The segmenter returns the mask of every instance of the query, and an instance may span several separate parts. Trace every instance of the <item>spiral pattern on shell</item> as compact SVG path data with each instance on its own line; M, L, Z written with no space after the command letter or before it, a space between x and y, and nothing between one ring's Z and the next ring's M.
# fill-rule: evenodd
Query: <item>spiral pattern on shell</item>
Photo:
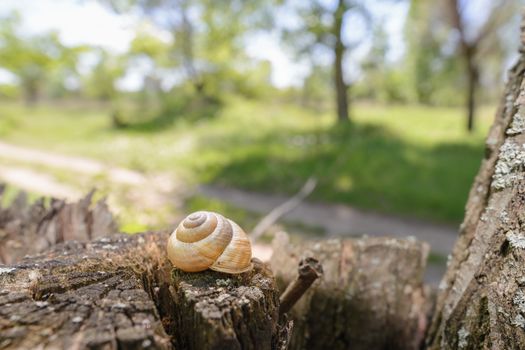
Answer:
M245 272L251 269L251 244L245 232L234 222L217 213L204 211L199 211L189 215L184 219L170 236L167 247L168 257L172 264L184 271L195 272L211 269L217 271L234 274Z

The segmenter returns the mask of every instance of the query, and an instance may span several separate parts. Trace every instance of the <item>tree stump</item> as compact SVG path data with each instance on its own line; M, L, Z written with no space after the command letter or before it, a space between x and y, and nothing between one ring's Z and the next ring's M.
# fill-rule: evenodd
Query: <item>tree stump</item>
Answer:
M525 120L525 52L522 44L519 61L511 70L507 86L493 125L486 140L486 154L469 195L464 221L445 276L441 282L435 312L426 342L429 349L525 349ZM522 41L525 37L522 23Z
M165 252L168 233L147 233L132 236L118 235L89 242L70 241L55 246L45 253L24 259L16 265L0 266L0 348L5 349L81 349L85 348L108 349L154 349L263 349L278 348L286 341L278 321L278 293L271 272L260 262L254 259L254 270L237 276L206 271L201 273L191 274L172 269Z
M70 240L88 241L95 238L117 232L117 224L104 199L92 204L93 191L75 203L69 203L60 199L52 198L48 200L41 198L29 205L26 193L20 191L10 206L3 208L1 204L5 185L0 184L0 264L12 264L20 260L25 256L39 253L58 243Z
M274 253L270 262L281 291L296 277L296 265L302 257L308 256L317 258L323 265L323 277L316 281L292 310L294 325L289 349L418 349L423 338L430 305L426 302L423 279L428 249L426 244L409 239L371 238L311 242L300 245L290 245L286 234L280 234L274 240L273 245Z

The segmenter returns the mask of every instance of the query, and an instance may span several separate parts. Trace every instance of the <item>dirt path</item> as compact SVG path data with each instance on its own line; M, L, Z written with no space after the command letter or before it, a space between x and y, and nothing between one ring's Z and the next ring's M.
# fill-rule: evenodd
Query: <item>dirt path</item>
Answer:
M72 187L59 183L53 177L46 174L37 173L31 170L23 168L10 166L0 166L0 180L7 183L23 189L27 191L35 192L47 196L53 196L61 198L67 198L73 200L79 199L81 197L81 193Z
M457 236L457 230L455 226L432 223L416 219L359 210L345 205L321 203L303 202L291 212L286 215L284 219L293 222L298 222L309 226L323 228L329 236L355 236L359 235L404 237L411 236L429 243L435 253L446 256L451 252ZM276 195L270 195L213 186L200 186L199 192L209 198L215 198L256 213L266 214L287 199L287 197Z
M444 256L450 253L456 237L455 227L395 216L363 211L348 206L305 202L282 219L322 228L331 236L343 236L367 234L371 236L386 235L397 237L412 236L430 244L434 252ZM8 144L0 141L0 158L8 159L49 166L81 174L95 176L99 174L105 174L111 182L136 187L137 195L149 205L159 204L168 200L175 201L174 196L181 184L165 175L147 176L139 172L119 167L112 167L91 159L70 156ZM79 195L78 191L58 182L49 175L23 168L2 166L0 170L0 180L34 192L62 197L75 198ZM275 195L268 195L212 186L202 186L197 189L202 195L221 200L247 210L263 214L267 213L273 208L284 201L286 197ZM147 187L148 191L143 190Z
M145 176L139 172L117 167L109 167L100 162L94 160L76 156L74 157L35 149L27 148L6 143L0 141L0 158L10 159L48 166L94 176L100 174L107 174L110 180L115 182L132 185L140 185L147 181Z

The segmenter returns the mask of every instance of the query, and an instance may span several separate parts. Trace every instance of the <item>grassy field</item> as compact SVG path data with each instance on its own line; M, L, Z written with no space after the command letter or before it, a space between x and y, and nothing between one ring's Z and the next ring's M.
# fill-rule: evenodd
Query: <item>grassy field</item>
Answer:
M461 109L414 106L384 106L360 104L355 106L352 126L344 128L334 124L331 113L319 114L291 106L231 99L214 118L193 122L181 118L168 121L157 127L150 123L119 129L111 128L109 114L106 110L44 106L29 110L14 104L0 104L0 138L13 143L70 154L91 157L110 163L146 172L171 172L189 182L212 183L270 193L294 193L310 175L318 176L319 184L312 197L317 200L344 203L384 212L405 214L438 221L457 222L461 220L464 206L471 182L478 169L483 152L483 141L496 108L488 107L480 109L477 132L469 135L464 130L464 120Z

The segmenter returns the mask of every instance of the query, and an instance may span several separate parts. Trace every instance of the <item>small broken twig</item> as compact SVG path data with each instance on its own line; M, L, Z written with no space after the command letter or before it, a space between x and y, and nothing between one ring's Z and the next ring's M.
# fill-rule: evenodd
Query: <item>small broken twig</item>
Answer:
M315 177L310 177L305 183L297 194L287 200L283 203L276 207L267 214L255 227L252 231L250 236L252 241L256 241L272 225L281 217L291 211L299 205L305 198L311 194L317 185L317 181Z
M322 275L323 271L321 263L317 259L310 257L304 258L299 262L298 277L292 282L288 286L280 297L280 307L279 311L280 315L287 313L296 303L317 278L318 278Z

